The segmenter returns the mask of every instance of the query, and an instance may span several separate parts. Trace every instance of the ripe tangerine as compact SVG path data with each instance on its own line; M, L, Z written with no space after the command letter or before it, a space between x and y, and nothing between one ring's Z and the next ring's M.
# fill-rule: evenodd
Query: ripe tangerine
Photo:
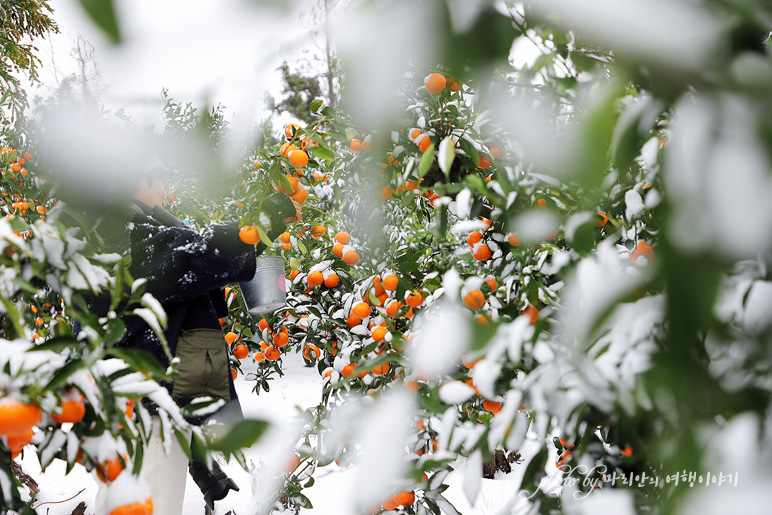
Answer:
M441 92L445 89L447 82L446 78L442 74L438 73L432 73L424 78L424 84L428 92L433 94L437 94Z
M251 225L242 227L239 231L239 237L242 242L249 245L253 245L257 243L260 239L256 226Z

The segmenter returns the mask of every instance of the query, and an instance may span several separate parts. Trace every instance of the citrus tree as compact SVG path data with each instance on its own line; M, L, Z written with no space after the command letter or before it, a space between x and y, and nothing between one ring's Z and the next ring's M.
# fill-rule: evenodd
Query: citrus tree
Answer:
M257 154L258 170L245 170L246 189L273 187L309 204L302 225L289 228L272 246L287 258L292 285L287 308L261 319L247 316L237 296L232 303L235 333L244 335L259 366L255 390L266 389L285 352L298 352L320 372L326 384L322 404L309 412L308 432L299 449L304 465L297 469L357 462L358 442L338 438L334 449L324 444L334 414L354 392L380 399L403 389L413 394L412 432L400 444L410 468L395 479L379 508L363 502L360 507L422 513L454 510L442 496L443 481L461 457L482 475L508 470L526 440L538 442L539 450L523 459L522 502L546 512L606 488L623 488L633 506L669 509L691 500L679 482L737 481L739 471L716 472L725 462L709 457L701 426L714 423L713 440L763 422L768 401L746 359L758 359L767 325L752 315L764 302L765 241L730 236L735 232L712 216L705 222L706 207L732 203L730 190L745 195L769 181L764 123L750 112L769 107L753 91L762 84L742 72L744 63L768 64L768 26L730 2L677 13L720 39L725 68L680 55L679 73L652 52L653 41L629 45L610 30L595 35L585 26L548 24L552 10L511 5L505 10L483 11L467 33L452 33L453 51L436 70L413 68L401 88L403 110L386 126L368 127L346 115L345 72L342 108L333 109L316 100L308 105L316 120L302 126L288 125L275 143ZM475 75L476 48L459 51L460 46L483 33L530 43L541 52L531 65L512 70L501 63L494 75ZM690 180L718 186L723 180L697 169L713 155L708 148L672 150L679 137L689 144L720 144L736 167L750 166L745 182L712 193L687 185ZM751 141L753 159L747 161L722 134L708 136L699 120L725 120ZM738 337L754 341L731 367L726 354ZM735 372L755 378L736 390L726 382ZM260 232L259 221L246 213L243 224ZM730 12L735 24L726 28L715 21ZM767 218L755 208L746 214L755 221ZM300 506L309 504L290 481ZM506 119L523 116L527 128ZM695 83L711 93L695 93Z

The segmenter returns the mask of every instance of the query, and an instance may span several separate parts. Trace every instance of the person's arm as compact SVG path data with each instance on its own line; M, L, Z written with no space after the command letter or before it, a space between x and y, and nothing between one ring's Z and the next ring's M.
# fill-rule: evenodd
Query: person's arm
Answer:
M145 277L147 281L146 290L163 302L180 302L206 293L210 290L221 288L230 283L250 280L255 274L256 256L267 248L265 244L247 245L240 241L238 221L223 225L211 225L199 233L189 228L176 226L170 227L156 225L147 219L142 224L142 217L138 217L131 232L132 260L131 270L135 277ZM265 198L260 208L270 221L269 237L276 238L285 228L284 220L297 214L294 203L284 194L275 194Z
M132 231L132 263L130 269L135 278L143 277L147 279L146 290L162 302L179 302L204 294L209 290L219 288L233 282L249 280L255 274L255 246L243 244L238 237L238 227L230 225L209 226L200 233L187 228L161 226L137 220Z

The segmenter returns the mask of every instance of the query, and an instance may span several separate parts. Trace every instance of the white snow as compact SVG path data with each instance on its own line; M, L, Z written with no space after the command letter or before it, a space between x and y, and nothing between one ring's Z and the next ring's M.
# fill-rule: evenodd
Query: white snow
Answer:
M429 311L418 315L421 329L412 346L408 351L408 358L413 367L423 376L429 378L443 374L449 371L459 363L462 355L468 349L470 342L470 330L462 308L456 304L440 301Z
M439 390L440 399L447 404L458 404L464 402L473 396L475 393L474 389L462 382L457 380L451 380L442 385Z

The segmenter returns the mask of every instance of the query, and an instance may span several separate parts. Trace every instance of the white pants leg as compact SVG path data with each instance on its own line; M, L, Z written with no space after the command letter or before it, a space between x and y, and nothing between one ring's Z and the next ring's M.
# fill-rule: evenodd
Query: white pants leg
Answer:
M173 434L169 454L165 454L158 420L153 420L152 435L144 454L141 475L145 480L150 490L154 508L154 515L182 515L188 471L188 459L176 438Z
M182 515L188 471L188 459L176 438L172 435L169 454L164 453L164 443L161 437L161 430L159 420L154 418L152 426L152 433L144 453L140 477L144 479L150 491L154 509L154 515ZM103 505L107 495L108 485L98 480L99 487L96 498L97 512Z

